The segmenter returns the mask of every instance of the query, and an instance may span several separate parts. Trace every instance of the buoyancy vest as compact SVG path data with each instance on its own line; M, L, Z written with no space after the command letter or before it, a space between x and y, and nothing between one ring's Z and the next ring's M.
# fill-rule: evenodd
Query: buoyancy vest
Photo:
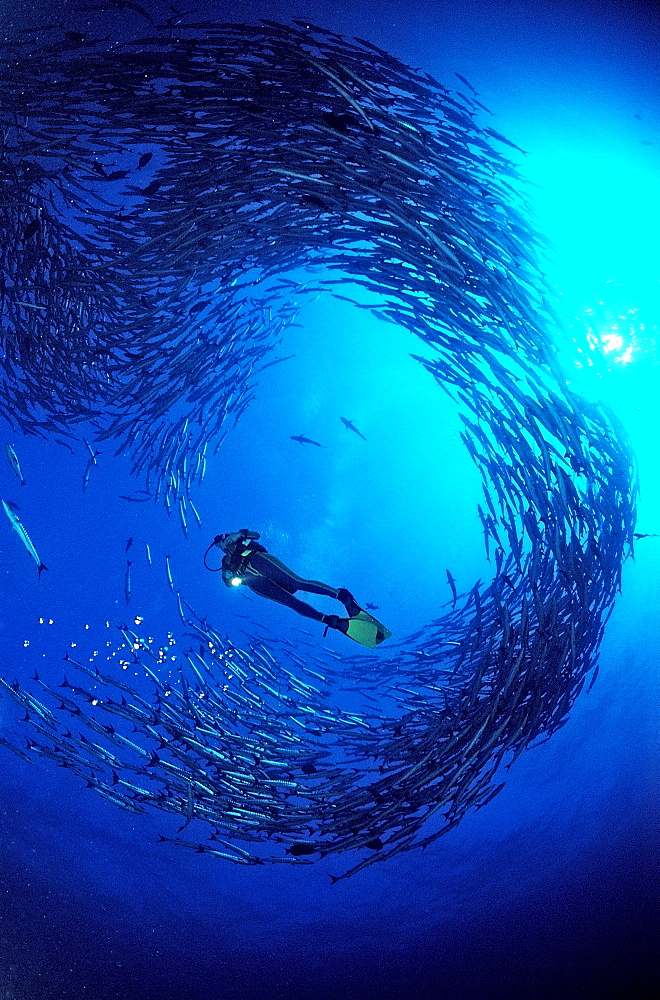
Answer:
M257 552L267 552L265 547L253 539L243 537L236 540L230 548L225 554L222 561L222 568L234 576L239 577L255 572L250 570L249 561L251 555Z

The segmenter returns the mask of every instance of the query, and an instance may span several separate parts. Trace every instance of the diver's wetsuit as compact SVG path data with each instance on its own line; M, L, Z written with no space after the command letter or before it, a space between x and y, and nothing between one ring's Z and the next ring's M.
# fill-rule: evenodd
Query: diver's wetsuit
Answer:
M222 560L222 577L227 586L233 586L232 580L237 579L261 596L287 606L301 615L327 624L328 616L292 595L298 590L323 595L340 600L344 595L350 598L353 606L359 610L349 592L322 583L301 578L257 542L258 533L243 529L239 532L223 536L222 547L226 554Z

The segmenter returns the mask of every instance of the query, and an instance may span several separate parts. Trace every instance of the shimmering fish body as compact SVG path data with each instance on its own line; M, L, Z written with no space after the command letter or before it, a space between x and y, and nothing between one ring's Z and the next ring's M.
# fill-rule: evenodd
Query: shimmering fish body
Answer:
M40 558L25 528L15 513L7 503L6 501L2 500L2 504L5 512L11 523L13 528L18 535L26 549L37 565L39 578L43 570L47 570L47 568Z
M5 445L6 454L10 464L22 486L27 485L21 469L20 463L14 448L10 443Z

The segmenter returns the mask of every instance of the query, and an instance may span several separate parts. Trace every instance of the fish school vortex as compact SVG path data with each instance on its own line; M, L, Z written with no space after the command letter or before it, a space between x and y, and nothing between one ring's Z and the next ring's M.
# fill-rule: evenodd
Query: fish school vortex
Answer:
M43 756L67 768L117 806L138 814L153 809L177 815L196 837L164 839L241 864L304 863L352 851L343 876L436 840L503 788L504 766L561 728L595 661L632 539L636 492L634 460L615 416L569 391L555 354L552 317L537 259L539 245L503 135L478 122L489 116L473 95L452 92L363 39L350 40L301 22L257 26L207 23L159 29L131 44L108 44L59 30L4 46L0 84L1 414L12 427L29 434L110 441L127 456L145 494L186 516L209 456L254 397L259 374L305 297L320 292L347 296L355 285L373 295L372 313L417 335L433 356L419 361L456 403L464 427L461 436L482 477L484 499L479 511L494 576L438 609L438 619L372 653L339 657L316 643L256 633L239 644L199 617L172 583L190 649L174 683L163 675L161 650L123 624L124 655L154 683L148 699L115 674L71 659L62 687L34 675L51 708L15 680L2 679L0 691L26 709L27 748L3 736L3 745L23 757ZM359 699L360 710L340 708L340 689Z

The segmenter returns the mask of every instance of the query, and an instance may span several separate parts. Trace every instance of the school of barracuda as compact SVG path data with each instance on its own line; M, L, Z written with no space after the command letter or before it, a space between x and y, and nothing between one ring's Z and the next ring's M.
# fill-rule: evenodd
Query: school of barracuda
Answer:
M369 654L343 656L302 635L299 642L254 628L239 644L194 613L169 574L189 646L176 678L164 675L162 649L122 623L123 656L154 683L154 697L145 698L117 672L71 659L63 686L34 677L58 706L51 710L17 681L0 680L0 691L19 702L31 727L26 749L2 735L1 742L22 757L43 756L72 771L117 806L138 814L150 808L178 815L198 835L165 839L242 864L303 863L354 850L360 857L340 878L395 855L433 842L502 790L501 768L560 728L591 671L633 539L637 480L626 436L613 413L572 393L557 361L552 311L537 258L540 247L514 166L497 149L508 141L491 128L476 93L449 91L423 71L411 69L367 40L349 40L308 23L202 24L166 26L129 44L102 43L56 28L6 43L0 77L1 416L24 434L90 439L90 466L101 440L128 454L145 495L185 515L208 456L253 398L261 369L307 296L324 292L351 299L351 285L373 293L373 305L357 305L416 334L435 354L419 361L455 401L465 428L461 436L484 481L480 519L494 578L461 595L455 593L426 627Z

